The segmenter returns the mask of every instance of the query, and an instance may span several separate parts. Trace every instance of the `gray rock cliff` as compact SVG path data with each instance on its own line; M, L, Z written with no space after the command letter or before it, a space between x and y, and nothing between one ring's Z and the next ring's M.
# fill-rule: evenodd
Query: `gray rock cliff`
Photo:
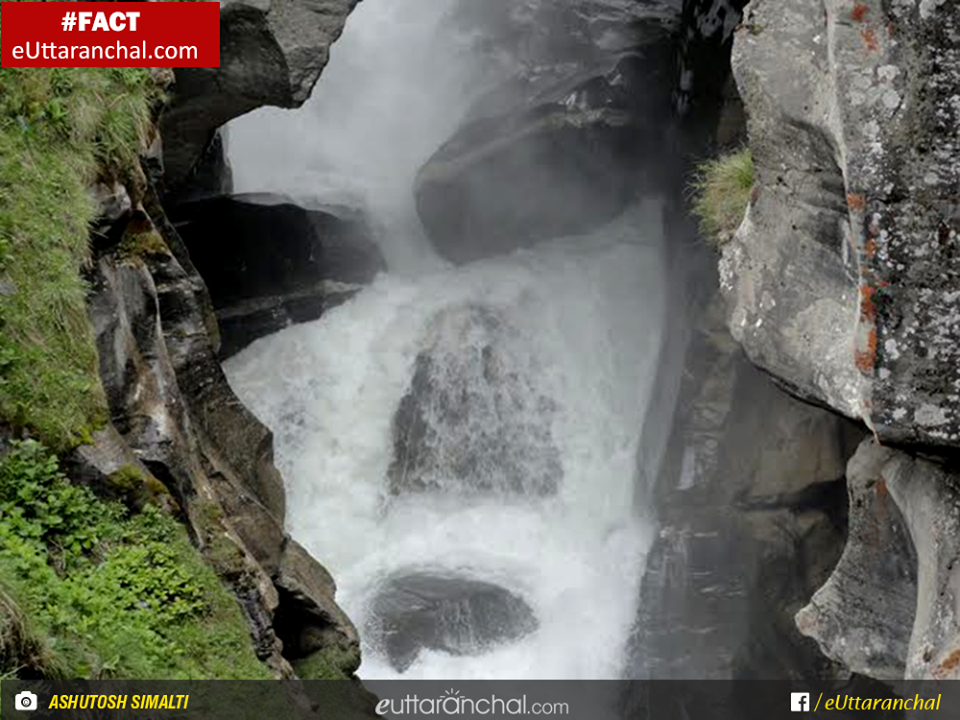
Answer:
M822 652L852 671L883 680L957 678L960 659L956 558L960 552L960 502L956 469L960 424L960 268L957 251L960 233L960 6L956 0L754 1L748 5L734 45L733 67L747 113L756 173L754 195L738 233L723 250L720 282L730 306L729 327L752 361L794 395L863 422L873 433L847 465L849 531L844 551L830 578L795 618L800 631L817 641Z
M797 394L863 421L884 441L928 447L955 448L960 440L960 343L960 295L957 291L960 173L960 5L954 0L890 3L795 0L785 3L756 0L749 6L734 47L733 66L747 108L757 179L753 201L738 235L723 251L722 284L732 305L731 330L753 360Z

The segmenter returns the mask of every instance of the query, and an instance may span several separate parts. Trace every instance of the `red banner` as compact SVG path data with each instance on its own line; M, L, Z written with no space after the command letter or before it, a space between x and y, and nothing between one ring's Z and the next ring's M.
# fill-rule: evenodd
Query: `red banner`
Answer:
M0 21L3 25L0 40L0 67L218 67L220 63L220 3L213 2L0 2Z

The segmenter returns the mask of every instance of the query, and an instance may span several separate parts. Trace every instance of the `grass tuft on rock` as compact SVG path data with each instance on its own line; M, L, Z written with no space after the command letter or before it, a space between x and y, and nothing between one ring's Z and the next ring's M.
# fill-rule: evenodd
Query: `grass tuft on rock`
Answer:
M0 419L28 430L59 451L83 441L107 419L106 403L97 373L97 357L85 302L88 289L81 272L90 263L89 228L96 210L86 188L98 178L125 179L136 168L142 140L150 125L151 109L161 95L147 70L125 68L0 68Z
M705 162L698 167L692 185L693 199L692 210L699 220L701 233L714 245L721 246L732 238L743 219L746 208L750 202L754 184L754 167L750 148L745 147L733 152Z

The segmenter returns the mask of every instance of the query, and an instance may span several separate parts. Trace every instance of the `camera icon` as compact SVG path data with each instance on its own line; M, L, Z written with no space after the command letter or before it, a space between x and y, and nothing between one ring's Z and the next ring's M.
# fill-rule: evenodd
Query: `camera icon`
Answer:
M28 691L23 691L15 695L15 709L19 711L33 711L37 709L38 705L38 699L35 693Z

